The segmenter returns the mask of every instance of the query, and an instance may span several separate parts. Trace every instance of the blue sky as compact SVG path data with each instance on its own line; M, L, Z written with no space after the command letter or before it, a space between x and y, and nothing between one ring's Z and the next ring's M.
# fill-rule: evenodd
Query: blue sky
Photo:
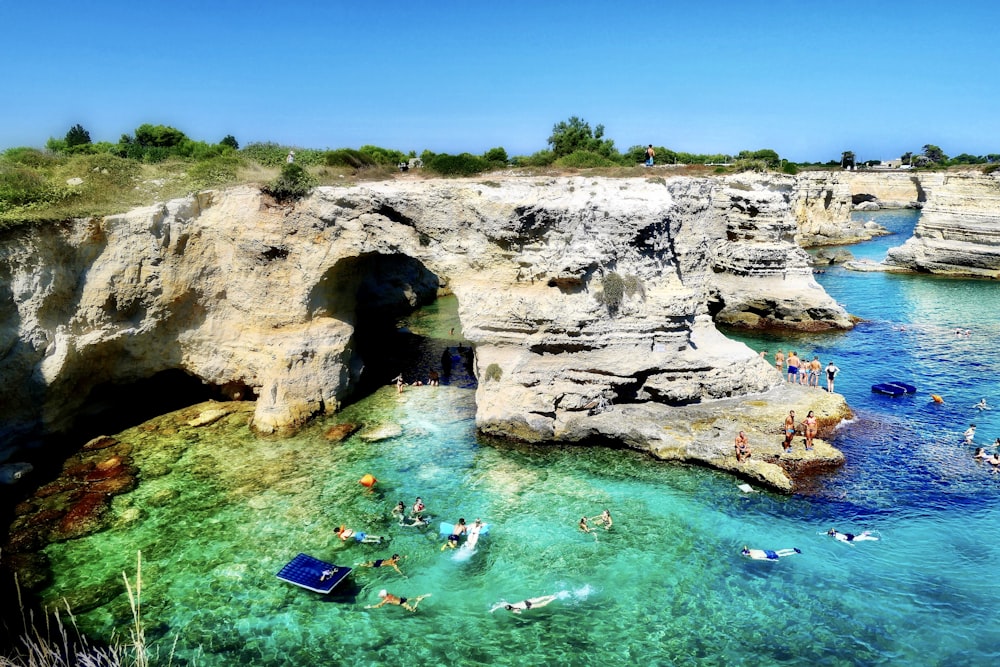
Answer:
M479 153L499 145L515 156L543 149L554 124L575 115L604 128L620 150L647 142L683 151L709 153L771 148L792 161L826 161L852 149L860 160L892 158L934 143L950 155L1000 153L1000 50L997 43L1000 1L924 2L650 0L643 2L452 0L283 2L231 1L92 1L0 0L4 99L0 100L0 148L41 145L81 122L95 140L114 141L143 123L173 125L193 138L214 142L231 133L243 144L262 140L313 148L355 147L371 144L402 150Z

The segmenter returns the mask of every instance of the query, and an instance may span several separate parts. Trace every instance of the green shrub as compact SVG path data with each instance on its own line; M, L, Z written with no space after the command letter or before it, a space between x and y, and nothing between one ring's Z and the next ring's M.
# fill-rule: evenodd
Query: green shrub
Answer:
M621 276L613 271L604 275L602 279L602 292L598 294L597 298L599 302L605 305L610 313L613 314L617 312L623 300L625 293L625 282Z
M289 151L295 150L295 163L306 166L318 166L324 164L325 155L327 151L286 146L271 142L251 143L239 151L244 157L265 167L277 167L285 163Z
M47 201L51 198L51 189L46 179L40 173L24 167L0 165L0 211L8 210L15 207L19 207Z
M219 143L220 145L227 146L235 150L239 150L239 143L233 135L229 134L224 137Z
M799 173L799 169L795 164L791 163L785 163L782 168L783 173L791 175L795 175Z
M296 163L286 163L282 168L281 174L275 179L263 187L262 191L272 196L280 202L298 199L306 196L315 185L315 181L301 165Z
M463 153L459 155L436 154L424 167L444 176L471 176L488 170L491 166L484 158L467 153Z
M242 161L238 155L230 151L226 154L196 163L188 171L188 178L192 186L196 189L201 190L233 183L237 180L238 171L242 165Z
M556 154L548 150L542 150L527 156L518 157L514 159L514 163L520 167L547 167L556 161Z
M337 167L348 167L354 169L358 169L375 166L375 161L371 156L354 149L344 148L325 152L323 162L326 166Z
M17 147L6 150L2 155L2 160L8 163L21 165L32 168L45 168L50 167L57 163L58 159L54 154L28 147Z
M576 151L556 160L554 164L559 167L574 168L589 168L618 166L615 161L600 154L588 151Z
M982 168L982 174L990 174L1000 169L1000 163L995 163L987 165Z
M376 164L395 167L402 162L407 162L409 156L400 151L393 149L388 149L372 145L364 145L359 148L358 152L366 155L373 160Z
M634 296L637 294L644 298L645 296L645 292L644 287L638 277L633 275L627 275L624 279L624 291L627 296Z
M492 363L487 366L484 376L485 381L498 381L502 378L503 372L500 366L496 363Z
M144 147L153 147L168 148L180 145L187 138L185 134L179 130L170 126L160 125L143 124L135 130L134 142Z

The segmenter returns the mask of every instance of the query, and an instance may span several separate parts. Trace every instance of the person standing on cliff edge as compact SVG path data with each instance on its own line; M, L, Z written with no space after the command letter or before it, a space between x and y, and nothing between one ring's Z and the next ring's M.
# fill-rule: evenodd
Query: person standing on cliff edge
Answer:
M654 164L655 151L652 144L649 144L645 152L646 159L645 162L645 166L650 167Z

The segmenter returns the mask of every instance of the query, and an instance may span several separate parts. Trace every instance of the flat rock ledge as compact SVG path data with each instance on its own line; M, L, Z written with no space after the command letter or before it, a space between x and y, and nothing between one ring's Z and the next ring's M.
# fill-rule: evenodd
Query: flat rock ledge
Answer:
M719 400L683 406L669 406L653 403L616 405L611 410L594 415L579 411L561 415L552 442L611 442L649 453L659 460L683 462L718 469L779 492L794 493L814 475L841 466L845 460L844 454L824 441L840 422L853 416L843 396L820 389L783 384L765 394ZM790 454L782 451L784 420L790 410L796 411L797 426L811 409L818 416L819 432L812 451L805 451L803 435L797 432ZM531 441L539 441L525 424L489 424L481 429L484 433ZM741 429L747 434L753 454L748 462L736 462L733 440Z

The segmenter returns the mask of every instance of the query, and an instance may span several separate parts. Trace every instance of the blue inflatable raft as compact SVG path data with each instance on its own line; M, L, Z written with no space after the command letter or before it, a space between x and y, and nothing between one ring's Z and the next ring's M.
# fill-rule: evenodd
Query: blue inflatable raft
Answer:
M871 386L871 391L875 393L879 393L892 396L899 396L917 391L915 386L903 382L895 381L892 382L882 383L875 384Z
M351 573L352 567L339 566L319 560L301 552L275 575L282 580L318 593L328 594Z

